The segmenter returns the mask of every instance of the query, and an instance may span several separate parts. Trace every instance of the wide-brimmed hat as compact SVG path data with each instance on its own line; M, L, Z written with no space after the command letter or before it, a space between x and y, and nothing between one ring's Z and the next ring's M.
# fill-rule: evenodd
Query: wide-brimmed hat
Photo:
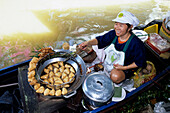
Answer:
M139 24L139 20L137 19L135 15L127 11L121 11L117 16L116 18L111 21L123 23L130 23L128 24L133 25L133 27L135 27Z

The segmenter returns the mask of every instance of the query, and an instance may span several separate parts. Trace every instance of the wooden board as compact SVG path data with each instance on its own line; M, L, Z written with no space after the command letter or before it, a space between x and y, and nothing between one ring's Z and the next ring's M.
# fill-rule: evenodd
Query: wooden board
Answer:
M19 86L22 102L24 108L24 112L27 113L51 113L58 110L59 109L67 105L67 100L66 100L63 98L52 99L41 97L41 95L38 95L30 86L27 80L28 65L20 67L18 69L18 80Z

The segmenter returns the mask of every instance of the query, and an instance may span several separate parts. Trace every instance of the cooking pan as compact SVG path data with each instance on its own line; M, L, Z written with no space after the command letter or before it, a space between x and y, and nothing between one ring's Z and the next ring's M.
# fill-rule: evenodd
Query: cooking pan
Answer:
M71 86L67 89L68 91L69 92L65 95L57 96L46 96L44 97L51 98L55 98L62 97L69 98L74 95L76 94L76 90L81 86L85 78L86 74L86 67L84 62L82 58L78 55L77 54L72 57L72 55L71 51L67 50L63 50L57 49L59 50L53 50L56 52L47 55L40 60L39 61L36 65L36 76L35 76L37 80L41 83L44 81L39 77L42 75L42 74L45 67L52 63L58 62L59 61L63 61L68 64L70 64L73 68L74 66L74 68L76 72L74 78L75 76L75 78L74 82L69 85ZM31 85L30 86L35 90ZM62 85L64 85L63 83ZM58 55L59 54L61 55Z

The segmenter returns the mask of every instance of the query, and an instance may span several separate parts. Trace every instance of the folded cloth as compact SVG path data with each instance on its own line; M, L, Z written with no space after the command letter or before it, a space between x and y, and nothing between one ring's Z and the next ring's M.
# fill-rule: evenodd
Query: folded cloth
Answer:
M122 95L122 87L114 87L114 96L112 97L121 97Z

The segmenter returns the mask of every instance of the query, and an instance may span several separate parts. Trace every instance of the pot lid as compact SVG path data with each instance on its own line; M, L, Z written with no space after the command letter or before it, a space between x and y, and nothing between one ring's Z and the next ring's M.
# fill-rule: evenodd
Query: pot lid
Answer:
M95 72L95 73L88 75L84 82L82 87L83 89L83 91L87 97L94 101L101 102L106 102L113 96L114 90L114 86L112 80L104 73Z

